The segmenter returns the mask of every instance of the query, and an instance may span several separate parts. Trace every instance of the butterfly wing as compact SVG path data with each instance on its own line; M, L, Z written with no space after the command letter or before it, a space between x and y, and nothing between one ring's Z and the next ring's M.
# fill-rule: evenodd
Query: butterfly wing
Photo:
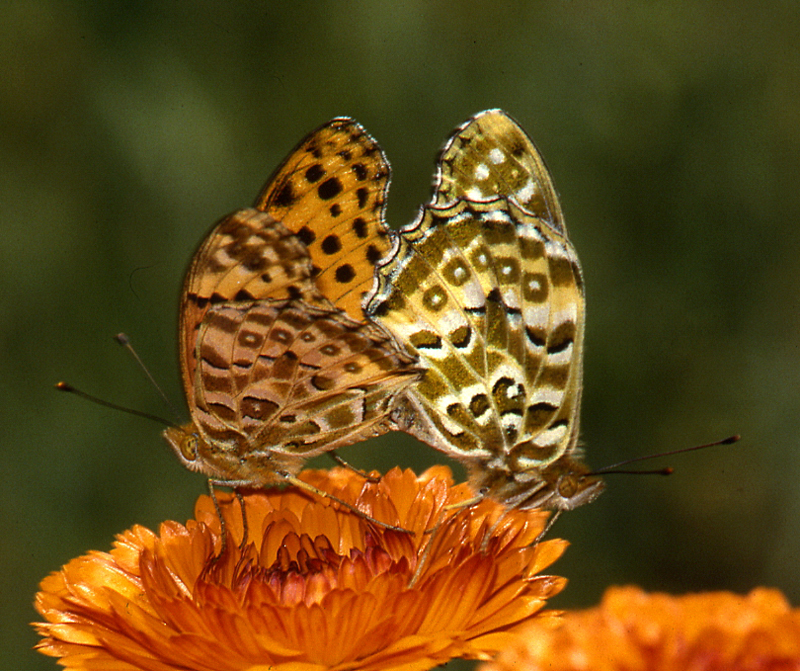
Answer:
M198 333L209 309L215 305L264 299L281 300L291 298L302 298L310 303L328 305L318 292L311 278L312 272L311 260L306 248L288 229L268 214L252 209L242 209L224 218L216 224L196 253L186 276L180 307L180 355L185 390L190 408L194 408L196 393L196 348Z
M390 243L384 221L385 202L390 178L389 164L379 146L358 123L348 118L337 118L308 135L280 166L259 195L255 207L272 215L298 236L308 248L314 268L315 283L321 292L352 319L363 320L362 298L372 287L375 264L389 251Z
M287 159L258 201L260 209L243 209L218 222L196 253L186 278L181 305L180 339L183 380L193 422L167 432L167 439L188 467L229 483L269 484L276 481L276 470L297 471L305 458L387 430L387 416L394 396L421 374L414 359L377 325L365 322L357 289L366 283L363 259L373 255L372 246L381 240L383 201L388 180L388 167L379 148L354 121L338 118L310 136ZM342 282L342 268L360 258L358 282ZM277 333L292 336L278 355L265 346L276 343ZM336 301L349 305L356 318L352 320ZM317 349L307 347L307 338L320 343ZM327 231L327 236L316 240L316 234ZM334 349L342 354L324 355Z
M584 309L580 270L570 242L507 200L473 202L461 200L445 208L428 207L413 226L402 230L396 252L380 269L378 290L367 306L368 312L399 339L412 345L428 371L408 395L423 409L424 422L413 421L406 429L442 450L467 459L489 460L498 452L527 466L530 459L541 468L571 449L577 433Z
M543 159L532 141L522 128L503 111L494 109L481 112L457 128L441 152L434 181L434 205L442 206L461 197L475 201L493 200L500 195L515 200L518 205L540 219L544 220L558 233L565 235L562 210L552 181Z
M204 442L199 454L216 478L256 485L273 483L275 469L296 472L305 459L383 432L392 397L417 374L410 366L413 360L391 347L387 336L370 324L352 321L340 310L316 307L299 300L250 302L215 305L208 311L198 334L195 423L202 431ZM219 446L232 446L220 451Z

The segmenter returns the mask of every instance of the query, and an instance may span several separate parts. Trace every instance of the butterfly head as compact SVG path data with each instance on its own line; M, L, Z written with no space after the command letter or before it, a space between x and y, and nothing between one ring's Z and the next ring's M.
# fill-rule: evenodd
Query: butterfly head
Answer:
M199 454L199 445L200 439L195 428L194 424L190 423L185 425L168 427L163 433L164 437L185 467L193 471L203 470L202 461L198 458Z
M218 484L233 486L267 487L283 483L285 473L295 474L302 467L303 457L293 453L285 453L272 449L256 449L237 432L227 429L215 436L201 430L197 423L189 422L181 426L171 426L162 434L186 469L202 473Z
M601 478L589 471L583 463L574 461L568 458L563 458L549 469L545 470L543 474L546 479L548 490L548 496L541 506L556 511L570 510L593 501L603 492L605 485Z
M470 479L486 496L502 503L508 508L526 510L540 508L555 511L571 510L594 500L601 494L605 487L604 483L599 476L591 472L585 464L568 456L563 456L544 468L527 469L515 467L509 470L507 463L496 469L489 467L484 463L473 465Z

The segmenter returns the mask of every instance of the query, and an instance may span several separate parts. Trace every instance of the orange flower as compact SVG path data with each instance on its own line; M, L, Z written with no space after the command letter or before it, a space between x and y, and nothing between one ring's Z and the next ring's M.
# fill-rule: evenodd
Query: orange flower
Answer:
M483 665L479 671L622 671L686 671L787 671L800 669L800 609L792 610L780 591L760 588L743 597L727 592L700 593L679 597L662 594L648 594L636 587L610 588L597 608L566 614L559 628L550 627L534 622L525 628L517 642L492 663Z
M120 535L111 553L93 552L74 560L42 582L35 606L48 622L35 625L44 637L37 648L69 668L167 671L179 669L228 670L427 669L455 657L486 658L512 643L515 631L529 619L552 619L556 614L539 612L546 599L563 589L565 579L536 575L561 555L567 543L553 539L531 547L547 515L537 512L503 514L501 506L488 501L450 513L436 534L423 533L443 517L443 507L471 497L466 485L453 487L449 469L437 466L419 477L396 468L375 484L345 470L304 472L302 479L353 504L375 518L411 531L413 535L384 530L330 501L294 489L255 492L245 497L250 541L241 551L242 523L239 506L231 495L219 496L229 536L228 551L215 562L210 559L220 551L220 525L209 497L198 499L195 518L185 525L165 521L157 535L139 525ZM486 554L480 548L487 533L492 533ZM412 588L408 583L420 565L419 577Z

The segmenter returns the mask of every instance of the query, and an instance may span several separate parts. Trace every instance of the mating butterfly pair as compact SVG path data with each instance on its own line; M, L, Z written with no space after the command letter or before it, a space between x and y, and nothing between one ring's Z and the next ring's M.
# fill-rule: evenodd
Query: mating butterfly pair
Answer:
M511 507L568 509L594 499L603 485L578 459L577 443L585 301L581 273L548 171L532 142L517 124L498 109L480 113L456 130L440 155L432 200L411 225L393 233L384 226L384 205L390 169L381 149L354 120L337 118L308 136L278 169L252 208L239 211L217 223L195 256L186 279L181 306L180 338L183 379L192 418L188 425L168 429L164 434L187 468L204 472L212 481L233 486L267 486L298 472L307 458L396 428L406 431L468 466L472 488Z

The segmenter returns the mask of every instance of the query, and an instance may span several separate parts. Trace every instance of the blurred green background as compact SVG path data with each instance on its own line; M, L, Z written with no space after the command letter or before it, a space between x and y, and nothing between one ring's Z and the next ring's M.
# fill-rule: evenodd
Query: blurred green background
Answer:
M608 585L630 583L673 592L777 586L800 605L800 420L797 390L800 383L800 11L796 2L525 2L489 3L418 0L406 2L83 2L35 0L4 4L0 12L0 202L2 206L0 344L2 475L1 668L54 670L56 662L33 652L32 601L39 579L88 549L108 549L115 534L138 522L154 528L163 519L187 519L204 480L183 470L160 438L160 426L61 395L52 389L59 378L137 409L167 415L151 387L110 336L125 330L172 399L183 405L176 355L177 298L184 271L202 236L217 218L251 202L275 166L306 133L337 114L356 117L382 145L395 168L387 215L393 227L405 224L428 197L434 157L453 127L481 109L501 106L533 136L552 171L586 276L588 308L583 433L592 466L742 433L741 444L663 461L677 470L671 478L609 476L608 491L596 503L562 517L552 532L573 544L553 570L571 580L557 607L594 605ZM385 470L397 464L419 468L446 458L397 433L344 452L354 463Z

